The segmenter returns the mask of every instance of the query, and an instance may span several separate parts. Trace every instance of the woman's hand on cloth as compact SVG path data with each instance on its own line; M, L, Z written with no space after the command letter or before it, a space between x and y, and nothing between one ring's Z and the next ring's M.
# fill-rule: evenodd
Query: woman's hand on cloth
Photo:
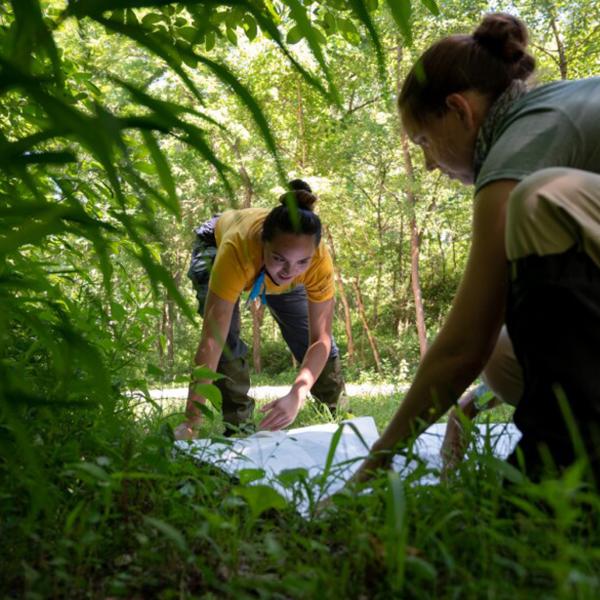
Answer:
M466 444L465 433L459 416L454 409L450 415L446 426L446 430L440 453L443 465L441 474L443 479L447 479L450 474L458 467L464 455Z
M201 421L199 419L195 420L187 420L177 426L174 430L174 436L176 440L191 440L197 438L198 429Z
M362 485L372 479L376 474L378 470L390 468L393 456L392 452L378 449L377 441L372 448L369 457L363 461L359 468L348 481L345 487L353 487Z
M259 425L259 429L263 430L276 431L286 427L294 421L302 405L302 401L297 393L291 392L284 396L268 403L260 409L260 413L267 413Z
M195 439L201 422L201 412L197 405L205 403L205 399L196 392L195 388L198 382L193 380L189 386L186 408L186 420L175 428L174 435L176 440L188 440Z

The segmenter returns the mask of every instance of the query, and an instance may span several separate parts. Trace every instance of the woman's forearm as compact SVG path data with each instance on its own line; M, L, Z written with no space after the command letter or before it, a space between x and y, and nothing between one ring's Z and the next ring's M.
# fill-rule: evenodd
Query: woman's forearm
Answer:
M206 304L201 338L194 357L194 366L204 366L212 371L216 371L231 321L234 304L219 298L209 291ZM200 403L204 404L205 400L196 390L198 385L210 383L210 380L197 378L193 375L189 388L186 413L189 420L199 420L200 412L196 405Z
M216 371L221 352L220 346L212 336L202 336L194 357L194 367L198 366L202 366L206 367L212 371ZM192 374L188 392L188 397L186 405L186 415L189 420L196 421L202 416L197 406L197 403L205 404L205 398L196 391L196 387L200 385L210 383L210 380L197 378Z
M300 402L304 401L308 393L324 368L329 356L331 348L331 342L329 338L326 340L318 340L309 346L292 387L291 392L298 395Z

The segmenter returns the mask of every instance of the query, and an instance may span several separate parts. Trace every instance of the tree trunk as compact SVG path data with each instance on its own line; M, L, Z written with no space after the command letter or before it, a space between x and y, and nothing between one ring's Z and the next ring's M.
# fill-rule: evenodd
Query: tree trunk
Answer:
M167 316L166 303L164 303L162 307L161 314L159 330L159 336L157 340L157 346L159 367L164 371L165 369L165 354L163 344L163 339L165 339L166 322Z
M415 186L415 179L413 166L408 144L408 140L406 132L403 129L400 136L403 155L408 183L406 191L406 195L410 212L411 281L413 297L415 306L415 311L417 330L421 357L423 357L427 349L427 336L425 324L423 304L420 282L419 273L420 235L417 226L415 209L416 205L416 200L414 192ZM400 74L402 54L402 47L399 42L397 56L397 83L398 91L400 91Z
M445 286L446 278L446 255L444 249L444 244L440 233L438 229L437 234L437 238L440 255L441 265L441 274L442 282Z
M172 375L174 370L175 360L175 323L177 313L173 299L167 294L165 294L161 315L160 333L162 337L158 343L158 352L160 368ZM164 251L161 255L161 262L172 275L175 286L180 287L182 273L178 255L173 256Z
M166 302L165 310L166 314L166 329L165 333L166 341L166 362L167 372L171 375L173 374L175 361L175 344L174 340L175 318L176 313L174 300L169 297ZM173 278L176 286L179 287L181 276L180 278L180 273L175 273Z
M403 263L404 257L404 232L405 224L404 213L402 212L400 216L400 227L399 238L397 246L397 260L398 268L394 270L393 297L395 300L395 324L394 331L398 330L400 321L402 317L402 310L401 303L398 298L399 294L399 289L402 285L402 281L404 273Z
M354 280L353 285L356 297L359 315L371 349L375 363L376 369L378 373L382 373L381 361L376 340L372 333L367 320L359 284L358 278Z
M239 165L238 171L243 184L244 192L244 200L241 208L247 208L251 207L254 191L250 176L244 166L241 153L239 147L239 139L236 138L234 142L231 145Z
M564 44L560 36L554 6L548 3L547 6L548 15L550 20L550 25L556 42L558 54L558 64L562 81L568 79L568 61Z
M379 306L382 282L384 255L383 219L382 216L382 204L383 188L387 173L384 165L380 171L380 181L379 190L377 198L376 210L377 220L377 231L379 247L379 256L377 269L377 273L375 293L375 297L373 305L373 326L376 327L379 320Z
M328 227L326 225L325 230L334 265L334 270L340 296L344 312L344 321L347 339L347 348L348 360L351 364L354 360L355 354L353 336L351 322L351 314L348 299L345 290L340 268L337 263L337 260L333 238Z
M302 93L300 81L298 78L296 82L297 104L298 137L298 145L297 160L302 170L306 166L307 158L306 138L304 114Z

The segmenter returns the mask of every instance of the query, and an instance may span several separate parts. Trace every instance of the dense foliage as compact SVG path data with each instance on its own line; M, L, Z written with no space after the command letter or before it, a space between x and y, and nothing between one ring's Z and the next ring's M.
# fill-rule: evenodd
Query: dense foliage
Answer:
M481 0L421 1L397 0L234 0L225 2L136 0L14 0L0 5L0 579L1 595L36 597L178 596L273 597L506 596L510 594L592 597L599 593L598 500L581 492L576 471L541 488L526 488L507 496L498 480L496 462L479 457L482 471L467 463L461 482L420 490L383 477L371 496L339 498L336 515L307 523L288 509L260 512L241 491L244 486L172 457L172 423L177 421L145 394L150 384L187 380L190 358L200 327L185 274L194 225L231 206L271 206L289 177L306 177L320 197L320 210L339 269L336 336L344 356L347 378L406 381L418 362L424 335L434 336L456 288L469 243L470 194L425 171L419 156L403 152L393 98L405 71L422 49L443 33L469 30L492 5ZM594 75L600 66L600 10L594 1L520 0L492 6L518 12L530 25L541 80ZM273 322L265 317L257 366L273 379L293 366ZM353 402L354 413L376 413L381 427L399 398ZM244 320L246 338L256 335L257 320ZM306 423L317 418L309 409L302 416Z

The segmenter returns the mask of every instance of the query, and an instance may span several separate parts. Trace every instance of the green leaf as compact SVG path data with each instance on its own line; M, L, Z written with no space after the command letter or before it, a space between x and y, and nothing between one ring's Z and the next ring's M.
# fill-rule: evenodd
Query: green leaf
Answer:
M186 541L181 532L171 525L162 520L148 516L144 516L143 519L146 524L154 528L164 535L164 537L170 541L183 553L188 554L189 552Z
M438 6L436 2L436 0L421 0L422 3L433 15L438 16L440 15L440 11Z
M393 471L388 473L388 488L386 498L386 528L387 532L386 549L386 558L388 565L388 569L391 573L393 578L392 584L396 590L400 590L404 584L406 555L405 548L407 535L406 502L402 481L399 474Z
M298 483L306 481L309 477L309 471L305 468L292 468L282 470L277 476L278 481L280 481L284 487L292 487Z
M405 561L406 567L410 569L421 578L430 581L435 581L438 574L434 566L429 562L417 556L407 555Z
M332 437L325 464L323 471L320 478L322 485L325 485L330 472L337 447L339 445L345 424L340 424Z
M211 60L203 56L197 55L198 61L206 66L224 83L230 86L249 111L258 127L267 146L275 160L280 177L285 181L286 179L280 161L277 147L269 126L264 115L257 102L247 89L226 67Z
M207 52L209 52L215 47L216 41L216 37L215 32L211 31L210 31L206 33L205 40L205 48Z
M303 39L303 35L301 29L297 26L293 26L288 32L286 38L286 42L293 45L299 42Z
M38 0L11 0L16 26L16 33L12 56L12 60L26 71L29 71L29 66L32 59L32 48L39 48L45 50L50 59L53 68L54 76L60 86L63 82L63 72L61 63L54 39L44 20Z
M369 14L369 11L363 0L348 0L351 6L355 15L368 31L375 49L379 68L379 72L381 81L385 81L385 61L383 51L380 40L372 20Z
M193 386L195 392L207 399L218 413L221 411L222 401L222 396L221 392L219 388L212 384L199 383L195 383Z
M112 319L120 322L124 320L127 314L125 310L122 305L116 302L111 302L111 317Z
M287 508L287 502L280 494L270 487L266 485L254 485L246 487L238 486L232 489L234 494L243 498L249 506L253 520L267 510L274 509L281 510Z
M205 417L211 422L215 420L215 415L208 406L200 402L195 402L194 405L202 414Z
M181 214L174 181L167 161L162 152L152 133L146 130L142 130L142 136L153 160L160 181L163 187L167 192L170 201L166 208L179 218Z
M176 34L184 39L191 44L194 44L198 42L201 35L197 29L189 26L184 26L186 27L181 27L177 29Z
M222 163L215 155L204 139L204 133L201 129L178 118L173 112L172 107L172 103L165 103L150 96L135 86L117 78L113 77L111 79L127 89L137 101L154 110L157 121L156 127L160 126L168 131L172 128L181 128L187 135L185 141L189 144L197 149L204 158L214 166L221 179L226 190L233 198L233 192L224 172L231 170L228 166ZM150 126L151 121L146 121Z
M311 75L291 54L284 44L280 32L275 23L279 22L279 17L272 6L270 2L266 3L271 15L266 16L255 6L246 0L240 0L241 3L254 17L263 31L275 42L294 67L309 84L316 89L332 102L339 106L341 101L332 80L328 78L331 92L324 88L319 79Z
M411 0L386 0L389 8L395 21L398 26L407 45L412 45L411 9Z
M150 28L154 25L161 22L165 22L165 16L159 13L149 13L142 18L142 25L148 28Z
M150 362L147 366L146 370L147 374L154 377L161 378L165 376L165 374L164 370L155 365L151 363Z
M168 45L159 33L152 32L140 25L123 24L114 20L105 18L99 15L91 17L108 30L123 34L146 48L152 53L164 60L169 66L181 79L186 86L199 101L203 104L203 98L200 92L181 66L180 63L181 58L172 45Z
M68 466L73 470L91 476L93 480L107 481L109 480L109 476L107 472L101 467L95 464L87 462L82 462L80 463L76 463Z
M266 473L264 469L255 468L253 469L242 469L237 472L237 476L242 486L247 485L264 477Z
M193 378L197 380L206 380L213 381L222 379L226 376L213 371L205 366L198 366L193 369Z
M355 45L360 44L360 36L359 32L353 22L348 19L338 18L337 22L338 24L338 28L344 38L351 43Z
M226 27L226 36L232 45L237 46L238 42L237 35L234 30L228 27L227 29Z
M527 480L521 471L506 461L492 455L481 455L478 459L482 465L486 465L491 469L496 472L502 477L514 484L522 484Z
M328 11L324 13L323 22L322 26L328 36L336 32L337 28L336 17L330 12Z
M329 69L326 63L321 47L323 35L314 28L311 24L304 7L298 0L287 0L286 2L290 8L290 14L303 36L307 41L313 55L319 64L329 84L330 89L330 93L336 104L340 104L339 98Z
M243 20L243 27L247 37L249 41L253 41L256 38L258 31L256 20L250 15L246 14Z

